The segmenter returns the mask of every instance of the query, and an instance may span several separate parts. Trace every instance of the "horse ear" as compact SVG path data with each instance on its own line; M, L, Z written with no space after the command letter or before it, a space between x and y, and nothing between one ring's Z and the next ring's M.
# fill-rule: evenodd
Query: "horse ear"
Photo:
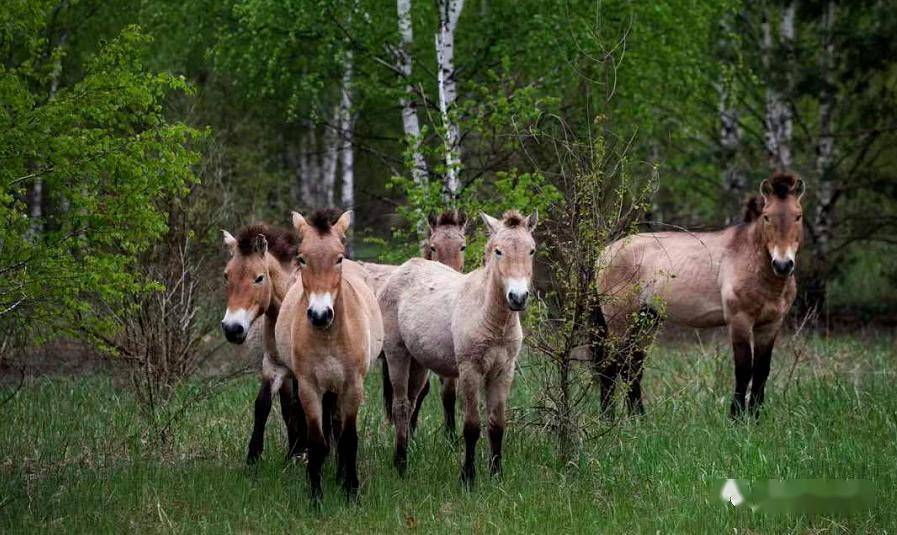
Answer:
M798 179L794 189L794 192L800 202L805 192L805 184L803 179Z
M235 237L230 233L226 230L222 229L224 244L228 248L231 255L235 254L237 246L237 241Z
M526 225L529 231L533 232L537 226L538 222L538 213L537 208L526 220Z
M301 233L308 224L303 216L297 212L293 211L292 214L292 222L295 229Z
M427 216L428 236L432 236L434 230L437 225L437 218L433 213L429 213Z
M764 179L761 183L760 188L760 194L763 198L765 202L768 196L773 193L773 189L771 184L768 179Z
M497 219L483 212L479 214L486 225L488 230L490 234L495 234L500 230L501 226L501 222Z
M353 212L352 210L348 210L342 214L337 221L333 226L336 231L344 236L346 233L351 223Z
M253 240L253 251L261 256L265 256L267 252L268 248L268 244L266 238L263 234L258 234Z

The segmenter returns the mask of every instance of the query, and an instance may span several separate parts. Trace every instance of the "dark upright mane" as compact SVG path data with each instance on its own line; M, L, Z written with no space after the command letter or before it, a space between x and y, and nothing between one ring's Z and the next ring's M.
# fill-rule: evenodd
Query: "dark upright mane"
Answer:
M297 254L299 238L296 232L284 228L272 227L264 223L254 223L241 229L237 236L237 246L240 253L247 256L253 252L255 239L259 234L266 237L268 251L280 261L285 262L291 261Z
M519 227L525 224L526 219L516 210L509 210L504 213L502 218L502 222L506 227L510 228L514 228Z
M772 194L781 199L785 199L795 191L798 181L797 177L789 173L781 171L776 171L771 176L766 179L770 185L772 190Z
M748 198L744 204L743 222L748 223L752 222L758 219L762 213L764 202L762 196L757 195Z
M434 228L441 226L448 226L463 227L467 219L457 211L446 211L437 216L430 214L428 220L431 227Z
M324 208L316 211L307 219L308 223L321 235L324 235L330 232L331 228L343 213L341 210L334 208Z

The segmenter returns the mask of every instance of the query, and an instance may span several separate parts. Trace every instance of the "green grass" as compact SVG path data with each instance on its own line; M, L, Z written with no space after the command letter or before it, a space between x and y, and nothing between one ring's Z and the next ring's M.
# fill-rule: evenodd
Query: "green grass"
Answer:
M35 380L0 409L0 532L56 531L77 532L168 531L189 532L390 532L403 531L544 533L549 532L729 533L760 532L897 532L897 515L891 501L897 478L897 409L895 339L879 336L829 339L814 337L786 342L775 357L766 413L759 422L731 423L726 416L732 372L728 350L722 339L700 344L668 341L652 351L645 380L647 415L595 433L574 463L560 463L552 437L512 421L506 436L504 475L498 481L484 475L486 442L481 442L480 479L473 493L462 490L458 479L461 448L443 438L438 397L431 395L412 449L408 476L399 479L392 466L392 432L383 422L379 396L379 369L374 368L360 420L360 498L357 504L348 504L334 481L332 459L328 462L324 504L319 512L309 507L304 466L283 463L284 433L277 409L272 412L265 455L257 470L243 466L256 383L248 377L192 407L178 424L167 448L151 448L140 441L140 422L132 397L103 377ZM877 486L874 508L847 516L772 516L724 506L716 496L715 480L725 478L866 478ZM537 381L525 362L515 384L512 405L519 414L527 410ZM0 400L12 391L0 388ZM801 358L792 372L795 353Z

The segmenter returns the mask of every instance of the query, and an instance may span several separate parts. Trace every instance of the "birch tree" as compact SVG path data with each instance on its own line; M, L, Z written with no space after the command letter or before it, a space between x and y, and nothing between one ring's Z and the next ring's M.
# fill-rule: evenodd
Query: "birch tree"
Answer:
M396 69L404 80L405 86L400 102L402 109L403 130L411 153L411 173L413 181L418 185L424 185L427 181L427 166L421 148L421 132L412 80L412 62L413 28L411 14L411 0L397 0L398 29L400 38L399 45L395 52Z
M339 125L341 138L340 155L341 177L341 200L340 204L345 210L354 207L354 156L353 137L354 123L352 83L353 71L353 57L351 51L348 51L344 63L344 70L340 89L341 95Z
M817 146L816 171L819 179L818 198L814 223L814 230L817 248L817 257L823 266L827 265L832 231L832 211L835 198L835 186L832 175L832 168L834 152L834 138L832 130L836 84L834 73L835 44L833 36L833 29L836 12L836 1L828 0L823 13L821 47L819 63L821 86L819 97L819 134Z
M459 174L461 157L460 144L460 130L455 113L455 102L457 97L456 76L454 65L454 36L460 14L463 8L463 0L438 0L437 5L439 16L439 30L435 37L436 44L437 74L439 93L439 107L444 129L445 162L446 170L444 182L446 195L450 201L456 200L460 190Z
M790 169L792 164L791 142L792 134L792 114L786 91L792 88L795 27L795 2L792 1L784 8L779 28L779 46L785 57L783 62L775 62L773 57L777 49L773 39L773 31L768 10L764 12L762 27L763 64L769 80L766 95L765 140L770 166L774 168ZM781 78L772 74L777 71L783 71Z

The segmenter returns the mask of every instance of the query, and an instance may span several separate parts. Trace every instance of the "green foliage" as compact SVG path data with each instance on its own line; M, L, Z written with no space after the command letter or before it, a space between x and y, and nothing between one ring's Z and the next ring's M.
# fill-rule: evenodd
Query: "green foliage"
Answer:
M163 101L171 91L190 92L190 87L183 78L146 72L141 59L151 40L136 27L128 27L86 63L84 77L70 87L61 87L51 99L34 66L41 57L24 58L18 66L0 68L0 229L0 318L10 334L29 334L43 340L62 331L108 331L127 296L147 289L150 282L135 274L134 266L141 254L166 230L166 214L159 209L159 199L184 195L195 178L191 168L198 156L188 145L199 133L180 123L167 122L163 113ZM28 192L38 179L44 190L44 215L38 222L28 217Z

